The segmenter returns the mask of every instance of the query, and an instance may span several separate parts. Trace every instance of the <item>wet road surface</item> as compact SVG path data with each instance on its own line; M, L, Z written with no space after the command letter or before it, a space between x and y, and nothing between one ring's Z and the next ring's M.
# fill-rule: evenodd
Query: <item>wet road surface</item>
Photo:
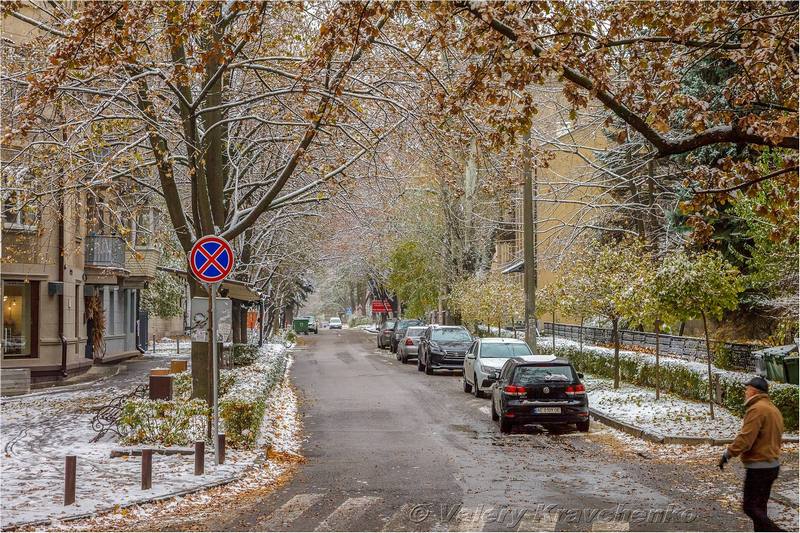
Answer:
M708 491L695 490L693 483L701 474L707 476L714 464L678 465L620 452L609 444L611 430L595 422L589 435L573 431L555 435L533 427L504 436L490 419L489 401L463 393L459 373L446 373L427 376L413 364L403 365L390 352L377 349L375 336L356 330L322 331L304 338L296 350L292 378L301 393L306 444L303 453L307 459L290 482L257 502L230 509L223 517L198 527L211 530L368 531L443 530L458 531L507 531L540 530L577 531L748 530L752 524L737 510L723 507Z

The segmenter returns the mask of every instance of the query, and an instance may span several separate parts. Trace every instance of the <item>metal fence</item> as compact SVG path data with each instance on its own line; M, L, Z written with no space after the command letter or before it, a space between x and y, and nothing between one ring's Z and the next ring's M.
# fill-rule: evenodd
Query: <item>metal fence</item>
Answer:
M701 338L660 334L659 339L659 345L661 353L692 361L705 361L706 355L705 339ZM733 368L750 371L755 370L753 352L765 348L754 344L732 343L710 340L712 356L724 352L729 366ZM640 346L655 351L656 341L656 333L620 329L620 345L633 348ZM550 335L555 331L555 336L576 340L581 339L581 326L577 325L544 322L543 334ZM613 342L611 328L583 326L583 342L590 344L609 344Z

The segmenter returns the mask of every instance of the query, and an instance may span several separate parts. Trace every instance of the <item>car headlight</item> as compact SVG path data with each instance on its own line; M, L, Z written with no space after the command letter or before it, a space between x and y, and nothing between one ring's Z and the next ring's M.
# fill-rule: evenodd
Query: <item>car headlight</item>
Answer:
M442 354L444 353L442 349L437 345L431 343L430 348L431 353Z
M481 372L490 376L494 374L496 370L492 367L481 365L480 364L480 368Z

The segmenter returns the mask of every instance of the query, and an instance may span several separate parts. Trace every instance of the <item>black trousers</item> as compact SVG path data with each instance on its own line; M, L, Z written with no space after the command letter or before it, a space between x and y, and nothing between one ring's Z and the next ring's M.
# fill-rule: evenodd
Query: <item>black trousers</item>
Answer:
M747 516L752 519L754 531L784 531L769 519L767 512L767 506L769 499L772 485L779 473L779 467L770 468L756 469L750 468L746 469L746 473L743 492L743 510Z

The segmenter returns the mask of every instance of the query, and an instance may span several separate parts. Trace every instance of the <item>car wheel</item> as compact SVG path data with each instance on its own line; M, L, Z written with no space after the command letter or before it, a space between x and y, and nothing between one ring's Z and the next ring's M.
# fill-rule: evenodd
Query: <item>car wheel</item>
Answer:
M577 423L576 426L579 431L584 432L588 432L590 427L590 421L587 419L586 421L582 421Z
M424 370L424 365L423 365L421 357L419 357L417 363L417 370L421 372L422 371Z
M474 383L473 390L474 396L477 398L482 398L483 394L478 385L477 375L474 375L473 378Z
M403 352L400 356L400 360L403 365L408 364L408 355Z
M500 421L500 429L501 433L509 433L512 431L513 425L511 421L505 418L501 418Z
M395 353L396 359L398 361L402 360L401 359L401 355L399 350L398 349Z
M492 398L491 407L491 417L493 421L495 421L499 420L499 416L496 411L495 408L493 399Z
M466 393L470 393L472 390L472 385L467 381L466 376L462 376L463 387L463 391Z

